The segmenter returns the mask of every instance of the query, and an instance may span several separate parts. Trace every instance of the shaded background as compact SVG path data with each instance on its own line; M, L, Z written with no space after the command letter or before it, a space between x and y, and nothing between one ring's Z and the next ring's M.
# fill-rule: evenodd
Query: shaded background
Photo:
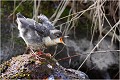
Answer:
M61 30L63 33L63 35L67 35L70 37L64 40L67 45L68 46L65 46L61 44L56 46L50 47L46 50L44 51L51 53L58 61L63 67L77 69L85 59L90 52L96 45L119 20L119 14L118 16L119 10L118 12L119 8L118 4L120 3L118 0L108 1L100 0L98 1L94 0L88 1L90 0L72 1L53 1L25 0L19 1L13 0L15 1L1 1L1 54L0 52L1 59L1 63L13 57L24 53L25 51L26 46L24 41L19 37L19 33L17 29L16 17L16 13L20 12L26 17L32 18L38 21L37 17L36 16L40 14L43 14L47 16L56 28ZM118 79L119 77L119 53L118 55L120 37L119 34L120 30L118 26L118 24L116 27L112 29L112 30L95 49L96 52L92 53L91 56L87 58L87 60L80 69L82 71L86 73L90 78L91 79ZM66 57L71 57L72 58L68 58ZM76 55L78 56L73 56Z

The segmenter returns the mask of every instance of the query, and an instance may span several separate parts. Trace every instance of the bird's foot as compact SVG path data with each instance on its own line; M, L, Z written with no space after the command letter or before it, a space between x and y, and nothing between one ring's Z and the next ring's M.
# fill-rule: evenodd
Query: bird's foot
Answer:
M33 53L32 56L36 58L36 60L46 60L46 59L41 57L42 54L39 54L39 56L37 51L34 55Z
M35 53L40 56L44 54L43 53L42 51L39 51Z
M43 53L42 51L38 51L40 52L37 52L37 55L41 56L44 55L48 57L51 57L51 54L49 53Z
M46 56L51 57L53 56L49 53L45 53Z

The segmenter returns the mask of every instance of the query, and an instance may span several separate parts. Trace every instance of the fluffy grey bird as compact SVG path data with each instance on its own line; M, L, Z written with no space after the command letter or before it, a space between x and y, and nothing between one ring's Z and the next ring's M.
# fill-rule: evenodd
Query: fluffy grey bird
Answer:
M39 50L44 49L48 46L58 45L56 44L60 43L64 44L62 37L55 36L57 35L55 34L60 34L62 33L58 30L54 28L55 27L50 25L52 25L46 16L45 16L43 16L46 17L46 19L42 18L44 17L42 16L40 16L42 20L43 19L45 20L44 21L43 24L39 23L34 20L29 18L25 18L22 14L18 13L17 14L17 21L16 19L18 26L19 33L21 38L22 36L22 38L25 42L27 46L28 47L34 50ZM45 23L46 21L47 19L47 23Z

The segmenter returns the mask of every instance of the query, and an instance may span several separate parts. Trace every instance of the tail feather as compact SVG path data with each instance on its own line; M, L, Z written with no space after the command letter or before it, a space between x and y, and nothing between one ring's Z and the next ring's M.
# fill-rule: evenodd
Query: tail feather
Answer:
M25 18L20 12L16 14L17 18Z

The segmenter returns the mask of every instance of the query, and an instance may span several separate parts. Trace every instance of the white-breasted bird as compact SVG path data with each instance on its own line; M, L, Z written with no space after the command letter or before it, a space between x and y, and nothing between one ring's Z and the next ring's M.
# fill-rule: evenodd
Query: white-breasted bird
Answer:
M21 13L17 13L17 21L16 19L18 26L19 34L25 42L27 46L28 47L34 50L39 50L44 49L48 46L58 45L56 44L60 43L64 44L63 39L63 37L61 36L57 36L62 33L61 32L61 31L58 30L53 27L55 26L49 26L52 25L49 20L46 20L50 22L48 23L50 24L43 22L43 24L39 23L34 20L29 18L25 18ZM41 17L40 15L40 19L44 19L43 16L44 18L43 14ZM47 16L46 18L48 19Z

